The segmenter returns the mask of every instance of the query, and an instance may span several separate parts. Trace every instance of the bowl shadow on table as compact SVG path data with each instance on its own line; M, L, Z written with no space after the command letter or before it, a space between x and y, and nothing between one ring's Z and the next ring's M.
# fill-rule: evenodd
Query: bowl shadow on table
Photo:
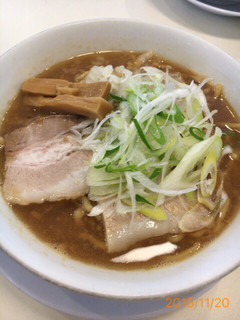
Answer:
M83 309L88 313L90 312L95 320L121 320L125 319L132 320L148 320L159 320L160 318L163 320L170 320L178 318L178 314L184 312L184 302L190 299L191 302L200 297L210 290L215 290L216 281L208 286L203 288L198 291L191 294L187 293L176 299L181 301L177 307L166 308L170 300L165 298L148 300L138 300L140 301L132 300L125 300L107 299L84 295L81 294L77 295L73 292L64 290L67 299L70 299L73 304L81 305ZM208 310L201 310L201 314L205 320ZM171 299L174 300L175 296Z
M184 26L196 31L222 38L235 39L240 39L240 17L231 17L216 15L209 12L203 10L193 5L189 2L185 0L160 0L149 0L156 9L162 12L166 16L175 22L179 23Z
M81 294L77 295L73 292L64 290L64 294L66 295L66 298L71 300L73 304L81 305L81 307L86 313L90 313L93 319L102 320L108 319L115 320L130 319L128 320L145 319L149 319L149 317L157 317L161 314L162 316L168 313L176 312L177 309L172 310L164 307L165 303L165 299L154 300L144 301L131 301L111 299L107 299L90 296Z

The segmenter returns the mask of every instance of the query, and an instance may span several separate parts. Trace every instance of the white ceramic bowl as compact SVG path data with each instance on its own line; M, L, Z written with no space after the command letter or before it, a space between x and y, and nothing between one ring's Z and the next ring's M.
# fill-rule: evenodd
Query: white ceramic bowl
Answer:
M185 66L200 73L208 75L224 85L226 96L235 108L240 112L240 64L221 50L209 43L191 34L167 26L135 20L106 19L83 21L54 28L38 34L22 42L3 55L0 60L0 83L1 115L5 111L9 100L16 94L24 80L35 75L47 67L67 58L91 51L119 49L124 50L144 50L153 49L160 55ZM181 295L199 290L224 276L238 266L240 262L240 214L236 217L232 224L210 245L196 255L186 260L171 266L157 270L143 271L118 271L102 269L64 258L44 245L19 222L4 201L0 196L0 239L2 248L11 256L27 268L42 277L58 285L83 293L111 298L132 299L147 299Z

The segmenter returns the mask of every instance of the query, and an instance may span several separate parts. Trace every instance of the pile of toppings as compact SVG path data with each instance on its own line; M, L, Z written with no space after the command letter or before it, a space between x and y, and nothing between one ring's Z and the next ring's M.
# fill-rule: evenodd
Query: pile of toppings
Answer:
M134 73L122 66L114 68L110 65L107 66L94 66L88 73L85 79L86 83L102 81L107 81L111 83L111 91L109 101L116 109L101 120L86 120L72 128L72 132L77 135L82 149L88 149L94 151L88 178L90 189L89 198L100 203L90 211L90 216L98 215L104 211L104 206L115 203L117 212L121 213L132 212L133 216L135 212L139 212L154 219L160 220L168 218L166 214L160 207L169 197L174 197L184 194L191 199L195 199L212 210L219 204L219 198L216 194L217 170L217 162L220 157L222 149L221 130L213 124L213 116L217 111L210 111L204 94L201 88L209 79L204 80L200 85L196 85L193 81L188 85L172 78L169 74L153 67L142 67Z

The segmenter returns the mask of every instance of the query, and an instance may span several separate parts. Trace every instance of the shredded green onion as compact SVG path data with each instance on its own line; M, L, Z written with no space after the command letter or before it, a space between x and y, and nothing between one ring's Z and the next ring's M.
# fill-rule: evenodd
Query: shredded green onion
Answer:
M140 138L141 138L142 141L150 151L156 151L153 149L152 148L148 142L144 133L140 125L137 120L138 119L133 119L134 124L136 128Z
M195 113L196 113L200 110L200 106L198 100L196 99L194 99L192 107L193 107L194 114ZM202 120L203 118L202 113L200 113L197 117L196 119L198 122Z
M154 206L154 205L143 197L138 194L136 194L135 198L137 202L140 202L148 204L152 206Z
M126 101L128 100L123 97L118 96L113 94L109 94L110 97L115 100L120 101Z
M190 134L195 138L201 141L204 140L205 133L200 129L195 127L190 127L189 130Z
M192 201L195 201L196 199L196 191L192 191L187 193L186 194L187 198Z
M144 208L139 210L139 212L152 219L159 220L166 220L168 216L167 215L166 213L162 208L158 207L156 208Z
M211 196L215 188L217 180L217 166L215 152L213 148L210 153L207 156L204 162L201 174L201 185L200 183L201 188L201 192L204 197L208 197Z
M108 157L118 151L120 147L119 146L115 148L110 150L107 150L105 154L104 158L107 157Z
M143 67L139 73L133 74L128 70L119 83L119 89L116 81L111 82L114 94L110 93L110 98L115 100L115 111L100 122L95 121L91 135L81 139L81 143L94 152L88 176L91 198L100 200L116 198L117 210L121 210L121 203L126 203L130 208L128 212L137 211L150 218L160 220L167 219L167 214L158 204L164 202L164 197L171 197L184 194L191 201L202 203L212 210L217 206L210 198L216 186L217 161L221 154L222 146L221 131L217 126L213 134L213 115L215 111L210 111L201 86L196 90L196 85L189 85L181 83L153 67ZM222 133L231 136L234 132Z
M149 130L154 139L160 144L163 145L167 142L166 141L164 134L162 130L158 125L157 123L157 119L155 115L154 119L154 123L149 126Z
M237 135L237 133L235 132L230 131L226 132L222 132L223 135L232 136L233 135Z
M106 166L106 164L101 164L99 165L95 165L94 168L98 169L102 168Z
M131 111L134 116L137 114L137 98L138 98L135 94L131 93L130 92L127 96L127 99L128 105Z
M175 109L174 115L169 115L169 114L165 112L161 112L157 114L164 119L169 119L169 121L173 121L177 123L183 123L184 121L184 117L181 111L177 105L175 104L173 109Z
M141 166L135 165L129 165L122 167L118 165L114 165L110 163L106 166L105 171L110 173L117 172L130 172L139 171L143 168Z
M158 168L154 169L154 170L150 176L149 179L153 179L160 175L162 171L162 168Z

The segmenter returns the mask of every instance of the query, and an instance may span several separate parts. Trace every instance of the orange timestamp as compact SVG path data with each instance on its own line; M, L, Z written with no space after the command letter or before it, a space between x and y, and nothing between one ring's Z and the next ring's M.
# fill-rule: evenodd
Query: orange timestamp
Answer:
M211 310L215 308L228 308L230 304L229 299L227 298L198 298L194 300L193 298L166 298L165 300L167 304L165 308L171 308L186 307L195 309L200 308L208 308Z

